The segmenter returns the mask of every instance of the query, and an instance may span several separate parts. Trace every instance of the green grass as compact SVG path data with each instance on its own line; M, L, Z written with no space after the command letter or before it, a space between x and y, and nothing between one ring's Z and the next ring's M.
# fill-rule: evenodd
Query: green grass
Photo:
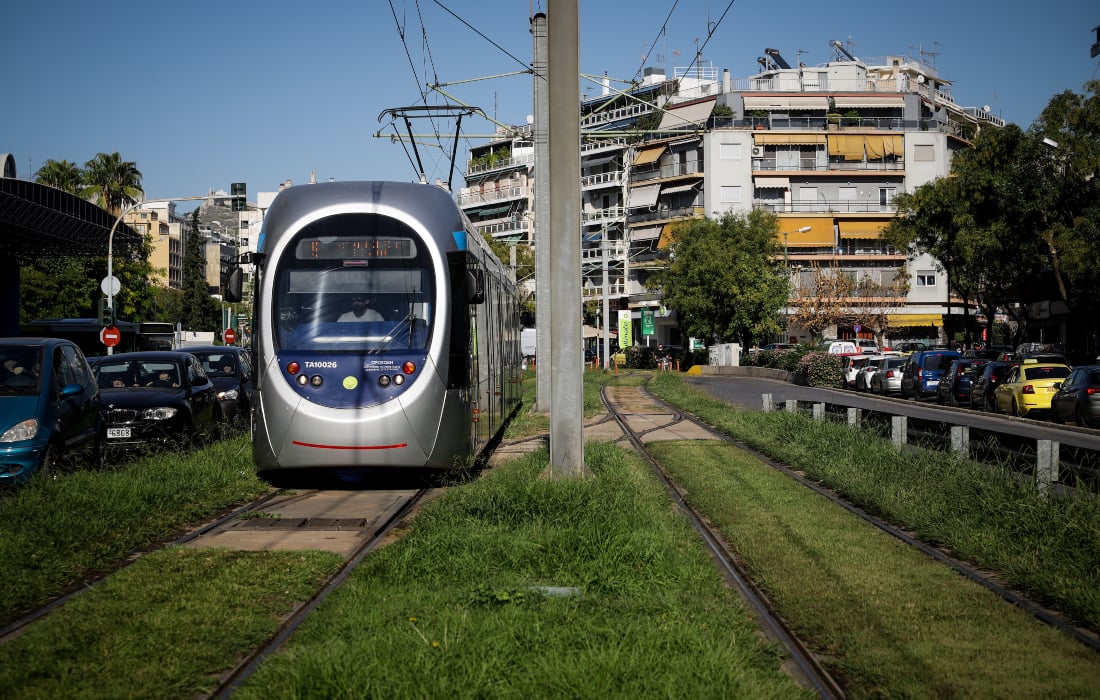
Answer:
M537 390L537 379L535 369L524 371L521 395L522 403L520 410L505 430L505 439L514 439L548 433L550 429L549 413L535 413ZM615 375L601 370L586 369L584 375L583 392L582 396L584 415L587 419L606 411L600 396L600 387L616 379Z
M718 528L783 616L813 648L823 651L823 661L852 697L1096 697L1098 655L1056 629L1044 625L990 592L861 520L738 448L717 442L667 442L650 445L655 455L687 493L686 498Z
M585 459L595 478L551 482L538 478L548 460L545 450L492 471L477 482L449 491L420 512L406 537L369 558L296 634L288 648L265 663L237 695L242 698L295 697L808 697L778 670L779 660L759 639L754 626L681 517L669 508L667 497L638 458L615 447L589 443ZM544 596L542 587L576 588L577 595Z
M193 698L208 694L217 687L217 678L276 632L282 618L297 604L310 598L323 579L336 571L342 560L338 554L315 552L233 552L222 549L169 548L144 557L94 590L78 597L3 646L4 663L0 665L0 696L31 698Z
M807 417L780 412L741 411L713 399L668 374L654 379L653 391L731 435L837 491L856 504L916 533L924 541L943 547L959 557L1000 573L1004 583L1023 590L1033 598L1063 611L1080 624L1100 631L1100 499L1087 493L1067 500L1041 498L1032 487L993 469L940 452L917 449L897 450L887 440L831 422L816 422Z
M136 459L114 470L78 470L59 474L56 479L36 479L4 495L0 501L0 560L3 564L4 595L0 597L0 624L10 623L24 613L103 572L113 570L135 551L179 535L183 530L237 504L243 503L265 492L269 488L254 476L247 438L239 436L185 455L167 453Z

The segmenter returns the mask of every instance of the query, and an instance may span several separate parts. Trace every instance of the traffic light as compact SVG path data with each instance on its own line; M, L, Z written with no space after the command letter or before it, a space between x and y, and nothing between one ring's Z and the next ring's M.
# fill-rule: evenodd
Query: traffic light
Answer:
M247 210L246 193L246 183L231 183L231 193L232 211L243 211Z
M109 304L109 298L101 298L100 302L99 315L100 326L109 327L114 325L114 310Z

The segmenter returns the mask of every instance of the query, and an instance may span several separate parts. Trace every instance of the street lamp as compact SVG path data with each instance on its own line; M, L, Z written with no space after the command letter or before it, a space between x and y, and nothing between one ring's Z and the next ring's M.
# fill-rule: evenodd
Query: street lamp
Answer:
M792 231L788 231L782 232L784 243L784 260L785 272L789 282L791 277L790 273L788 237L791 233L806 233L812 230L812 226L804 226ZM785 342L790 341L789 323L786 318L789 316L790 302L790 286L789 284L788 299L784 309L784 327L787 332L787 338Z

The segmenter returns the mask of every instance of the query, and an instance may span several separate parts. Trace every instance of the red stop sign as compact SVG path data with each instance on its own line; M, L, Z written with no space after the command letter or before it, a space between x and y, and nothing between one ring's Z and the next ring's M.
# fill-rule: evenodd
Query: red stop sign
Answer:
M103 344L108 347L115 347L120 343L121 335L117 327L113 326L101 328L100 339Z
M236 332L230 328L225 330L224 335L224 339L225 343L230 345L234 343L236 339Z

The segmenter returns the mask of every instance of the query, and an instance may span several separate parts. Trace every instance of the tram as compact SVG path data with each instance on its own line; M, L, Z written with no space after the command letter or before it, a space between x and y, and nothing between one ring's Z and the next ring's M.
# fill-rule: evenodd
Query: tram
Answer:
M318 183L287 188L279 194L266 214L256 252L242 261L257 264L252 327L256 370L253 392L252 452L259 475L273 484L293 472L322 469L350 481L377 467L451 469L466 467L497 434L520 403L520 326L513 274L497 259L446 190L433 185L377 181ZM240 269L232 275L226 298L241 298L242 276Z

